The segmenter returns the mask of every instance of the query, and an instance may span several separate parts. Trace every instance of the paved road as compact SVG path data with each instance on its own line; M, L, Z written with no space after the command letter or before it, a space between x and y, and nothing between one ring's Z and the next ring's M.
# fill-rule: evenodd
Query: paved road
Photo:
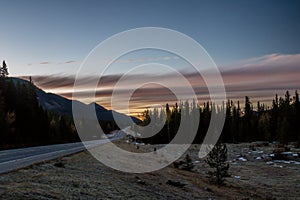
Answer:
M110 140L106 139L90 141L82 143L82 142L62 144L43 146L25 148L9 150L0 151L0 174L31 165L40 162L49 160L79 152L87 149L95 147L99 145L104 144L112 140L116 140L120 139L126 135L123 131L118 131L111 135L110 136Z

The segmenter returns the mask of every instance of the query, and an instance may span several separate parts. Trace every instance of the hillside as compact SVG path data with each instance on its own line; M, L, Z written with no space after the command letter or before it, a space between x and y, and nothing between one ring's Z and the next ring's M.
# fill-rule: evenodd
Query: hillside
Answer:
M38 87L34 85L39 102L43 109L62 115L72 116L72 103L75 101L77 105L82 106L94 106L98 117L98 120L107 121L114 121L112 112L113 113L114 113L119 117L123 118L122 120L126 121L130 121L130 118L136 123L140 123L140 120L134 117L130 117L126 115L123 114L112 110L108 110L102 106L96 103L92 103L88 105L76 100L71 100L56 94L52 93L47 93ZM16 85L19 81L20 84L26 84L26 85L30 84L29 81L23 79L17 78L11 78Z
M0 78L0 149L6 149L41 145L72 142L79 141L79 138L73 122L72 109L72 104L75 103L85 109L95 109L100 124L105 133L107 133L119 127L115 125L112 113L116 113L116 116L122 120L125 125L132 124L132 118L135 122L139 122L139 120L114 111L108 110L101 106L95 103L87 105L77 101L73 101L52 93L47 93L36 86L25 80L17 78ZM87 139L91 139L94 138L95 133L87 133Z

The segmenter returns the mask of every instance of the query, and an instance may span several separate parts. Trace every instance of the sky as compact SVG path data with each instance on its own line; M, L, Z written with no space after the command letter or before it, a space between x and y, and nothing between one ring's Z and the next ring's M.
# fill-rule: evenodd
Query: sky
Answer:
M122 1L110 0L87 1L81 0L68 1L10 0L1 0L0 9L0 59L5 60L9 68L10 76L26 77L31 76L37 85L48 92L54 92L72 98L71 93L74 81L74 77L85 58L97 45L113 35L130 29L144 27L162 27L178 31L189 36L202 45L219 68L223 77L228 97L235 99L243 98L246 94L256 100L270 100L277 93L282 94L287 89L292 90L299 89L300 83L298 79L300 72L300 2L296 0L248 1L207 1L197 0L193 1L163 0L126 0ZM109 98L113 86L122 74L129 68L136 65L155 62L172 66L184 73L199 95L199 99L205 99L208 91L200 77L185 70L190 64L167 52L146 50L126 55L118 59L106 77L106 88L98 88L96 101L109 108ZM175 100L169 90L160 86L148 85L146 89L135 94L132 105L143 109L153 103ZM153 91L160 92L164 98L156 100L157 95L153 95ZM94 74L90 74L85 80L94 80ZM82 101L90 103L82 94ZM177 82L169 75L170 82ZM157 77L157 71L152 76ZM89 90L88 84L84 90Z

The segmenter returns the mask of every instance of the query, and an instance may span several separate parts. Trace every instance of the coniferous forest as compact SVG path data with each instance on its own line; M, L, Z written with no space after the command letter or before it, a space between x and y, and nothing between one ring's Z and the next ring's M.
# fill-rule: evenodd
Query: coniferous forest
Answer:
M249 97L245 96L245 105L240 105L239 101L235 102L228 100L223 106L219 107L210 102L207 102L200 106L196 105L195 102L191 103L187 102L178 104L177 103L171 108L167 103L165 109L163 110L154 109L145 111L143 124L146 125L150 123L151 119L167 118L167 121L160 132L154 136L143 139L144 142L149 143L168 143L174 138L180 124L180 119L182 114L192 116L195 109L199 109L200 115L200 119L197 134L194 143L201 143L203 140L207 132L212 112L216 112L217 113L226 111L225 123L222 131L221 138L222 142L234 143L258 141L267 141L271 142L276 141L285 144L289 142L296 142L300 143L300 107L299 96L296 90L293 97L287 90L284 98L276 95L272 102L271 106L266 106L257 101L256 106L254 106Z
M7 78L2 76L0 79L0 149L6 149L23 147L71 142L80 141L72 121L72 119L68 116L61 116L55 113L50 113L45 110L43 110L39 104L35 89L36 87L31 83L27 83L13 82L13 79Z
M150 119L161 118L162 124L164 116L169 116L161 131L152 137L143 139L145 143L168 143L175 135L180 124L181 114L192 114L194 109L199 109L200 115L199 127L197 133L194 143L201 143L205 136L209 125L212 112L223 112L226 108L226 115L224 127L221 136L222 141L232 143L258 141L277 141L281 143L296 142L300 143L300 107L299 96L297 90L293 96L287 91L284 97L275 96L271 107L267 107L259 102L256 103L256 108L246 95L244 106L229 100L222 107L217 108L210 102L206 102L199 106L194 103L182 102L171 107L167 103L165 109L161 110L156 109L145 111L144 116L143 125L149 124ZM31 83L26 84L17 82L15 84L12 79L1 77L0 82L0 148L5 149L32 146L80 141L75 126L70 116L63 116L44 110L39 104L35 90L35 86Z
M152 119L159 122L162 128L157 134L149 138L144 138L143 141L147 143L169 143L175 136L180 125L182 115L188 116L190 123L194 123L192 119L196 109L198 109L200 116L197 133L193 143L201 143L206 135L209 126L212 113L226 113L225 121L221 136L222 142L234 143L258 141L277 141L283 144L290 142L298 142L300 145L300 108L299 95L296 90L293 96L287 90L285 96L281 97L275 96L270 106L266 106L258 102L254 105L248 96L245 97L244 105L240 105L240 101L234 102L229 100L221 106L216 106L211 102L206 102L199 106L193 101L192 103L186 102L175 103L172 107L167 104L164 109L146 110L143 115L144 120L141 125L144 126L150 123ZM36 91L36 86L31 82L21 82L7 77L8 71L5 61L3 61L0 71L0 149L6 149L31 146L62 143L80 141L72 117L45 110L40 105ZM113 129L107 128L107 124L113 124L117 129L117 125L113 122L100 121L101 128L104 128L105 133L109 133ZM135 126L134 131L140 131Z

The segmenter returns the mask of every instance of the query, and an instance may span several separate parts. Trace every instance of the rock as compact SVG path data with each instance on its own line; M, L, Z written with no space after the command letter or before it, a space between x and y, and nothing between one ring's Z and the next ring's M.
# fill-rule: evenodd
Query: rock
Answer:
M177 187L183 188L186 184L184 183L182 183L178 181L168 180L166 183L166 184Z
M54 165L55 167L64 168L66 166L61 162L56 162Z

